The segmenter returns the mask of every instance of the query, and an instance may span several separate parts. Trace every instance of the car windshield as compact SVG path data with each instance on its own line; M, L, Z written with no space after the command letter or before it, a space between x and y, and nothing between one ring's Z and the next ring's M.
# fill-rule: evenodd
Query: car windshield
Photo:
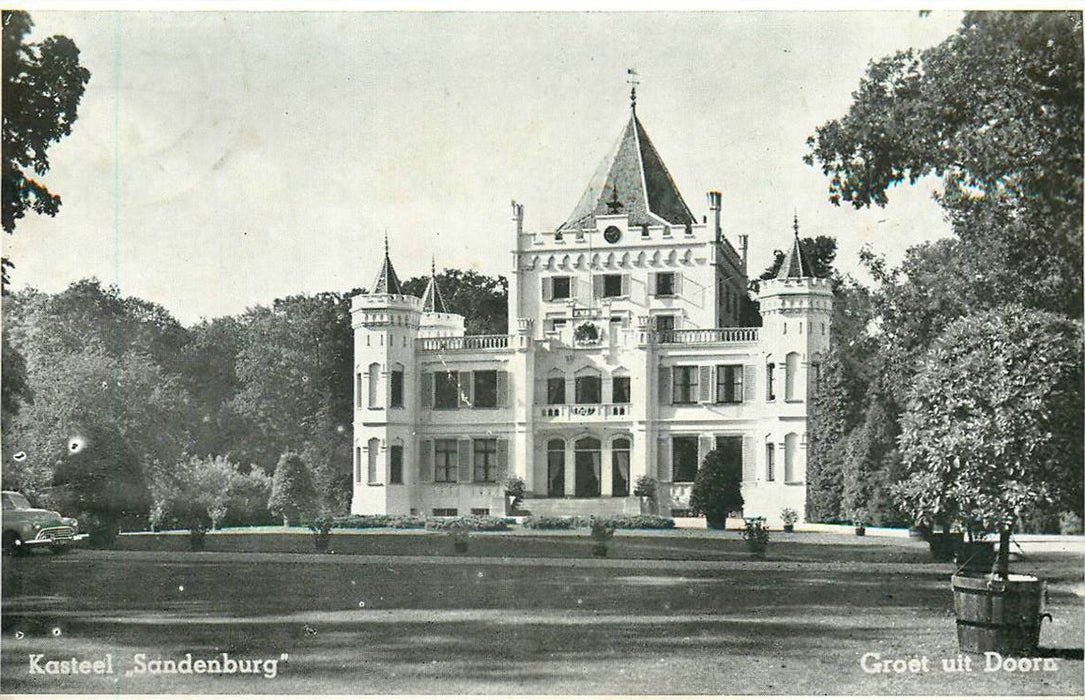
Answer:
M29 509L33 507L24 495L17 493L3 493L3 510L14 509Z

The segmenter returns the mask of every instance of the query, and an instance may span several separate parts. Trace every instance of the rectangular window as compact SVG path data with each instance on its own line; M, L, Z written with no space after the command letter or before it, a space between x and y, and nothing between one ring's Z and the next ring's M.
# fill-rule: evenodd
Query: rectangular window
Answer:
M435 517L456 517L458 514L458 509L454 508L432 508L432 515Z
M565 403L565 377L551 377L547 379L547 404L552 405L561 404Z
M673 379L672 404L691 404L697 402L698 390L698 366L675 366L673 370Z
M675 292L674 277L675 273L671 272L661 272L655 274L656 285L655 296L660 297L665 297L674 296Z
M553 331L558 332L562 331L565 327L567 323L567 319L555 319L550 321L551 327Z
M571 277L556 277L552 278L552 300L562 300L571 298Z
M355 389L356 403L356 408L363 408L363 376L361 372L356 373L356 385Z
M393 445L390 447L389 462L389 483L394 484L403 484L403 445Z
M434 468L434 481L441 483L452 483L457 481L458 463L458 452L457 439L440 439L435 441Z
M630 403L631 398L630 377L614 377L613 380L612 402L616 404L621 404Z
M689 483L695 480L698 467L698 436L674 436L672 440L672 452L673 478L674 482L682 482Z
M772 401L776 400L775 387L775 365L772 363L768 363L766 370L767 400Z
M457 408L459 396L458 377L456 372L434 372L435 386L434 408Z
M391 374L390 385L390 407L403 408L404 382L404 372L401 370L393 370Z
M655 331L673 331L675 327L675 319L674 315L658 315L654 317L655 323Z
M766 473L765 475L766 481L775 481L775 445L772 443L766 443Z
M493 408L497 406L497 371L493 370L483 370L473 372L474 380L474 407L479 408Z
M575 399L577 404L597 404L601 402L601 377L594 375L588 375L575 378Z
M716 367L716 390L715 403L741 403L743 399L743 367L739 365L725 365Z
M603 276L603 298L609 298L622 296L622 274L608 274Z
M471 515L478 516L490 516L490 508L471 508Z
M496 480L497 468L497 440L492 438L485 439L475 439L473 447L474 461L474 482L492 482Z

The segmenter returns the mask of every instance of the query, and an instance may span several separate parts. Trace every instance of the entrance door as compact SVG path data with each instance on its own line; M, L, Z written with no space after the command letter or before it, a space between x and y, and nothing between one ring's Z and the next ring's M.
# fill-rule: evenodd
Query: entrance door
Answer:
M547 450L548 476L547 481L547 495L551 497L564 497L565 483L565 442L559 438L548 441Z
M579 497L596 497L601 495L601 444L599 440L592 438L583 438L575 443L575 495Z

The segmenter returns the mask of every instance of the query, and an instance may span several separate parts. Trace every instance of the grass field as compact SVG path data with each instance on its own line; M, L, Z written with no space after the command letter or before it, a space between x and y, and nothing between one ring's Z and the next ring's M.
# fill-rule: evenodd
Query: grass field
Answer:
M0 692L168 693L843 694L1075 695L1083 694L1082 634L1085 622L1082 541L1060 551L1027 550L1014 569L1049 579L1052 622L1045 622L1040 644L1056 659L1058 670L1027 673L985 672L979 657L970 673L943 671L940 659L957 659L949 564L932 563L920 542L823 534L777 535L766 561L750 560L735 533L619 533L607 559L590 558L590 541L583 533L477 535L468 554L452 556L450 540L440 535L383 533L335 537L332 555L312 554L309 538L279 534L208 537L207 552L187 553L183 536L121 538L121 551L80 551L60 557L41 554L3 562L3 643ZM137 653L152 658L211 658L224 652L235 658L278 659L275 679L260 675L126 675ZM94 660L112 653L113 675L32 675L30 655ZM907 659L929 657L929 672L868 675L859 664L866 652Z

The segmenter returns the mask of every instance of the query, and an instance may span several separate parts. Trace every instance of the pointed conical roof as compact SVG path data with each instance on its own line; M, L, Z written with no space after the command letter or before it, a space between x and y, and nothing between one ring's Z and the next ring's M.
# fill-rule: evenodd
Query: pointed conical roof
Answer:
M636 115L634 111L619 140L597 169L573 212L558 230L594 228L596 216L614 213L627 214L632 226L666 224L681 226L695 222L694 216L680 194L675 183Z
M385 245L384 258L382 264L370 294L401 294L401 284L390 259L389 253L387 236L385 236Z
M431 259L431 275L428 283L422 298L423 311L441 313L449 313L447 306L440 291L436 276L435 265Z
M784 259L776 276L779 279L811 277L812 275L809 266L806 261L800 244L798 228L797 214L794 221L794 234L793 243L790 249L786 254Z

